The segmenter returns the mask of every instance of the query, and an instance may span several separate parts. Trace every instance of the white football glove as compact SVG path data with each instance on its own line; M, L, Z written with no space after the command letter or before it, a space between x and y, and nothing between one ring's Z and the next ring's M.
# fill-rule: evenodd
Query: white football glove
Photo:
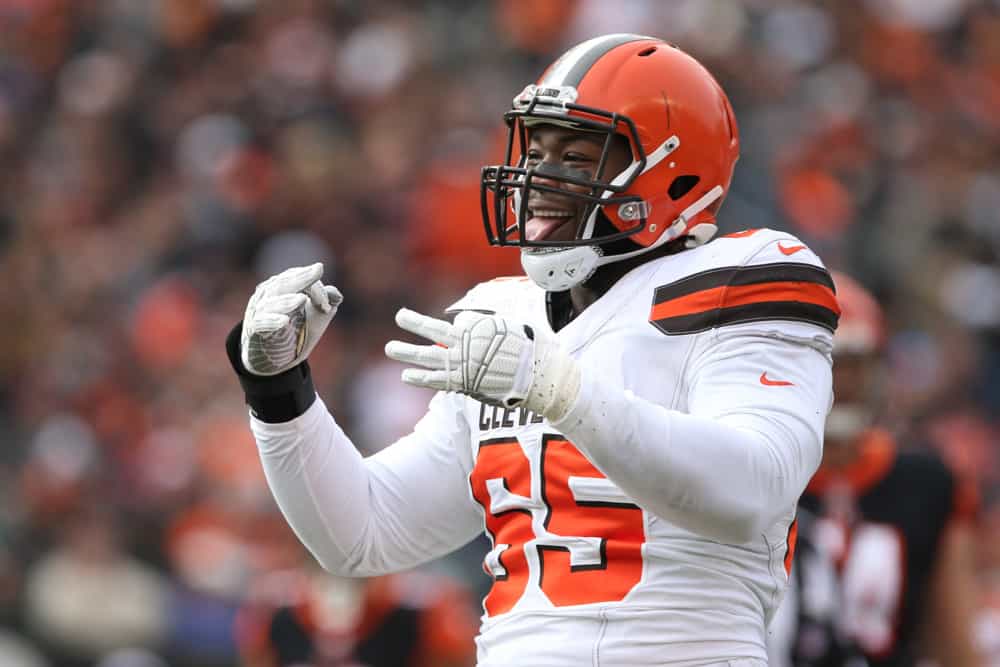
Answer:
M508 408L522 406L553 421L559 421L571 408L579 392L581 373L576 362L563 351L553 336L536 332L526 325L509 322L501 317L470 313L460 313L454 324L426 316L405 308L398 311L396 321L401 328L432 341L434 345L415 345L397 341L388 342L385 349L386 355L395 360L422 368L406 368L402 374L403 382L416 386L463 393L483 402Z
M337 287L322 284L323 264L317 263L310 266L290 268L258 285L247 306L243 322L241 342L241 360L246 369L253 374L263 376L276 375L297 365L307 358L334 316L343 298Z

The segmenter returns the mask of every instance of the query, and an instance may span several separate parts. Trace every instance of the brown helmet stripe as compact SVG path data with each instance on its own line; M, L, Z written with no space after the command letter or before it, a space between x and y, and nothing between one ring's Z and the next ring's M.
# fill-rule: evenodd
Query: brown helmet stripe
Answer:
M583 78L593 65L604 55L613 49L629 42L653 39L649 37L635 34L611 34L591 39L572 48L561 56L545 73L543 77L539 82L539 86L579 86Z

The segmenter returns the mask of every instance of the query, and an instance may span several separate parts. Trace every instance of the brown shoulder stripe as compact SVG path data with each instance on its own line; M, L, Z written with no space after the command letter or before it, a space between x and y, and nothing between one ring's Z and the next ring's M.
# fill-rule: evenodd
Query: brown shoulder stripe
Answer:
M836 328L840 312L833 283L826 269L799 263L773 263L747 267L725 267L696 274L655 289L649 321L667 335L696 333L720 326L764 320L788 320L810 322L833 332Z

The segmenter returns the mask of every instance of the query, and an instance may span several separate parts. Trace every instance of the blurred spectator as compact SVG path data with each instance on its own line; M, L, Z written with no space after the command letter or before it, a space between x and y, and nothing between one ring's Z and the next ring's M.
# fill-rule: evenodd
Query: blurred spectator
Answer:
M49 663L41 652L21 637L8 631L0 629L0 663L8 667L48 667Z
M885 324L881 307L861 285L843 273L832 272L842 313L833 342L833 382L836 399L826 421L823 462L800 499L799 535L819 553L800 552L795 561L795 582L778 610L770 630L769 660L777 666L866 665L877 667L922 664L930 659L949 667L981 667L974 629L977 608L974 525L979 500L977 490L932 452L917 450L917 444L885 430ZM827 576L818 577L825 559L837 573L832 595ZM832 613L816 614L815 601L832 599ZM789 552L786 566L791 566L794 549Z
M26 609L30 627L38 635L58 648L60 665L87 665L109 650L134 646L157 648L163 640L167 629L166 580L152 568L132 558L121 547L113 515L102 511L91 511L74 519L66 528L65 539L28 571L26 585Z
M455 581L443 576L411 572L365 580L340 578L314 573L311 569L277 572L260 579L251 591L236 623L241 655L246 667L286 667L299 664L342 665L364 664L373 667L466 667L475 664L474 638L479 626L467 591Z

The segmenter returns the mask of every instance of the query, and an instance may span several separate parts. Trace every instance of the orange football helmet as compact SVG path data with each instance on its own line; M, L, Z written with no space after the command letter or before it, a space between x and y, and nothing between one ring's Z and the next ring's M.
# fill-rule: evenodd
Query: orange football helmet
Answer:
M853 278L839 271L830 271L835 286L837 299L841 309L840 319L834 337L834 355L859 354L877 354L883 351L886 337L886 330L882 308L872 294Z
M833 339L833 379L835 402L826 418L825 433L828 446L854 442L868 429L876 423L886 401L886 366L885 357L886 329L882 308L871 293L849 276L837 271L831 271L841 312L838 326Z
M548 289L565 289L586 279L598 266L640 254L684 236L689 247L706 242L716 233L715 214L728 191L739 148L738 130L729 100L712 75L692 57L662 40L633 34L611 34L591 39L568 50L546 70L538 80L518 94L504 117L509 129L504 164L483 167L481 189L482 214L490 244L522 246L522 262L529 275ZM544 165L526 166L528 127L545 123L605 134L603 154L594 178L535 171ZM574 241L528 240L522 228L527 216L527 192L532 189L582 198L587 205ZM632 162L619 174L602 174L615 134L628 140ZM632 240L625 252L610 250L607 244L625 238ZM568 194L563 185L583 186L588 191ZM600 214L610 223L597 225Z

